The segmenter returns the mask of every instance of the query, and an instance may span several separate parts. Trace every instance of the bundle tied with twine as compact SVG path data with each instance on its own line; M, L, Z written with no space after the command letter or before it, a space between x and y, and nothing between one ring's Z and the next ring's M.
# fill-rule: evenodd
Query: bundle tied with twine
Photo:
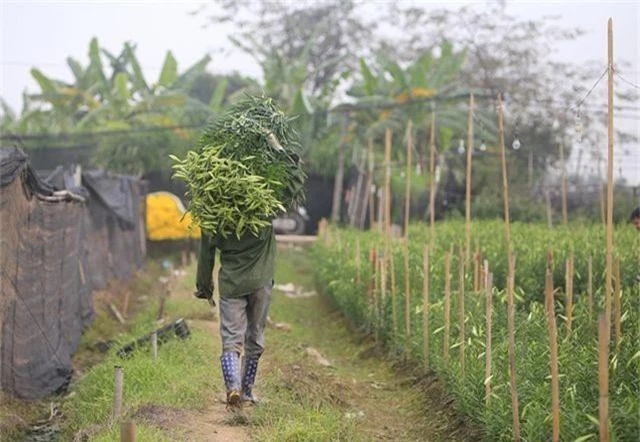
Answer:
M195 149L188 152L184 160L172 155L174 176L186 182L187 210L203 231L212 236L235 234L238 238L248 230L257 236L260 230L270 225L272 219L285 212L293 209L304 200L304 183L306 176L301 166L298 151L300 147L296 134L291 125L292 118L285 115L269 97L247 96L204 130Z

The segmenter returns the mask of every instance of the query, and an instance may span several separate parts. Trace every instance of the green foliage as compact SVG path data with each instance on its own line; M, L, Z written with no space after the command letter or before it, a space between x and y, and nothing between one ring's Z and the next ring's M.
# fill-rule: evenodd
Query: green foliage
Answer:
M575 440L581 437L597 437L598 429L590 416L598 416L597 315L603 309L604 261L604 229L600 226L573 225L552 230L540 225L516 224L511 227L516 257L516 367L522 439L530 441L545 441L551 438L551 413L549 337L542 299L547 250L553 250L554 287L559 288L555 300L559 354L561 419L562 440ZM466 266L465 280L465 370L463 376L459 360L460 336L458 326L459 252L453 254L451 269L451 315L449 360L444 360L444 254L453 247L462 244L464 236L464 222L450 222L436 226L436 242L431 246L429 327L431 368L444 380L456 400L456 408L483 426L487 441L513 440L511 404L508 374L506 295L504 289L506 277L505 241L502 222L473 222L473 243L477 239L482 259L487 259L494 278L492 329L492 393L489 405L485 406L485 344L486 338L485 295L472 290L472 263ZM322 240L313 248L317 282L349 318L373 331L392 349L401 350L405 345L405 281L402 244L392 240L391 249L395 263L396 298L378 293L366 296L373 278L373 267L367 258L374 247L382 254L384 239L377 233L330 230L327 244ZM640 369L637 343L640 338L640 289L637 283L638 234L631 227L625 226L615 231L616 253L620 259L622 282L622 338L617 348L613 342L610 351L610 403L611 431L618 440L633 440L640 429L640 385L637 374ZM424 226L413 225L409 231L410 310L411 339L409 343L410 359L422 361L423 314L422 289L423 248L430 235ZM571 252L575 260L573 322L571 334L567 327L564 288L564 262ZM593 260L593 283L594 313L588 313L587 280L587 262L590 255ZM360 242L361 256L356 260L354 253L356 240ZM356 283L356 261L360 262L360 284ZM375 310L372 295L378 300L379 314ZM394 310L397 325L394 329Z
M188 209L201 228L213 235L234 233L239 237L246 229L256 234L265 227L279 214L295 206L304 199L304 181L306 177L300 166L297 154L298 144L289 120L270 98L247 96L244 100L236 104L225 114L204 131L198 143L198 150L189 152L184 160L171 156L174 161L175 177L183 179L187 184Z
M112 411L113 399L113 365L122 366L125 374L126 384L124 400L124 414L130 416L141 406L148 404L194 408L199 408L214 391L213 379L210 374L211 337L204 332L194 332L188 341L170 340L161 347L156 362L152 359L149 349L140 349L129 358L123 359L113 353L102 363L89 370L74 389L75 395L63 405L64 414L70 417L67 431L74 433L83 428L93 425L108 426ZM153 322L147 325L143 319L139 327L135 327L131 335L137 337L153 329Z

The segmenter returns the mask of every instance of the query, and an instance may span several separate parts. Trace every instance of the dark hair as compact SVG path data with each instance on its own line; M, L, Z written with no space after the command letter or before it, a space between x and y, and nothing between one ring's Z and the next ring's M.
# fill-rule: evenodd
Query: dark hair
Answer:
M640 207L639 207L632 211L630 216L629 221L633 221L634 220L640 218Z

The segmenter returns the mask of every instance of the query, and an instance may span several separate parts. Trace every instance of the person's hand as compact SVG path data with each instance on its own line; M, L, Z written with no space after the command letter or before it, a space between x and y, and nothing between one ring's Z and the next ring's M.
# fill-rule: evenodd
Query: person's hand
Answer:
M199 299L205 299L209 302L212 307L215 307L216 305L215 301L213 297L213 290L210 290L198 289L194 292L194 296Z

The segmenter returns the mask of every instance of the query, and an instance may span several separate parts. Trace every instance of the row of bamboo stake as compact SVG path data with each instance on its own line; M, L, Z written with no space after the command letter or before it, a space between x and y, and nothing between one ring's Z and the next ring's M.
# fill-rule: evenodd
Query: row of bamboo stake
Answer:
M390 295L392 330L395 341L399 341L395 261L393 253L380 253L380 248L370 248L369 259L372 269L367 294L368 303L373 316L373 333L379 341L379 330L383 328L382 309ZM556 320L552 254L549 252L545 282L545 314L547 319L550 347L551 389L553 413L553 441L559 440L560 430L560 412L558 354L558 332ZM485 294L486 341L485 346L485 401L488 406L491 397L492 351L493 275L490 271L488 260L483 260L476 246L473 261L473 293ZM506 289L508 340L509 382L512 401L514 440L520 440L519 419L519 408L516 377L515 305L514 296L516 263L515 255L510 254ZM431 370L430 325L430 278L431 270L430 257L431 253L430 246L426 244L423 251L422 279L422 315L423 363L426 370ZM459 334L457 344L461 376L465 377L465 287L466 271L464 251L461 246L458 257L458 326ZM451 315L452 288L451 283L452 276L451 265L453 254L452 248L444 254L443 360L447 363L450 359ZM404 264L405 323L404 358L410 358L412 333L411 326L411 269L409 265L409 252L407 239L400 239ZM574 305L573 301L574 259L571 254L565 262L565 285L564 314L567 337L571 337ZM599 317L599 376L601 388L600 407L604 406L603 398L607 397L604 379L608 379L608 332L604 336L601 329L609 323L602 313ZM614 262L615 276L615 324L616 344L621 342L621 304L620 261L617 257ZM593 272L592 257L587 260L587 307L589 318L593 318ZM362 252L360 240L355 241L355 279L358 286L363 281ZM320 231L326 245L331 245L333 241L332 235L324 224ZM385 244L392 241L385 238Z

